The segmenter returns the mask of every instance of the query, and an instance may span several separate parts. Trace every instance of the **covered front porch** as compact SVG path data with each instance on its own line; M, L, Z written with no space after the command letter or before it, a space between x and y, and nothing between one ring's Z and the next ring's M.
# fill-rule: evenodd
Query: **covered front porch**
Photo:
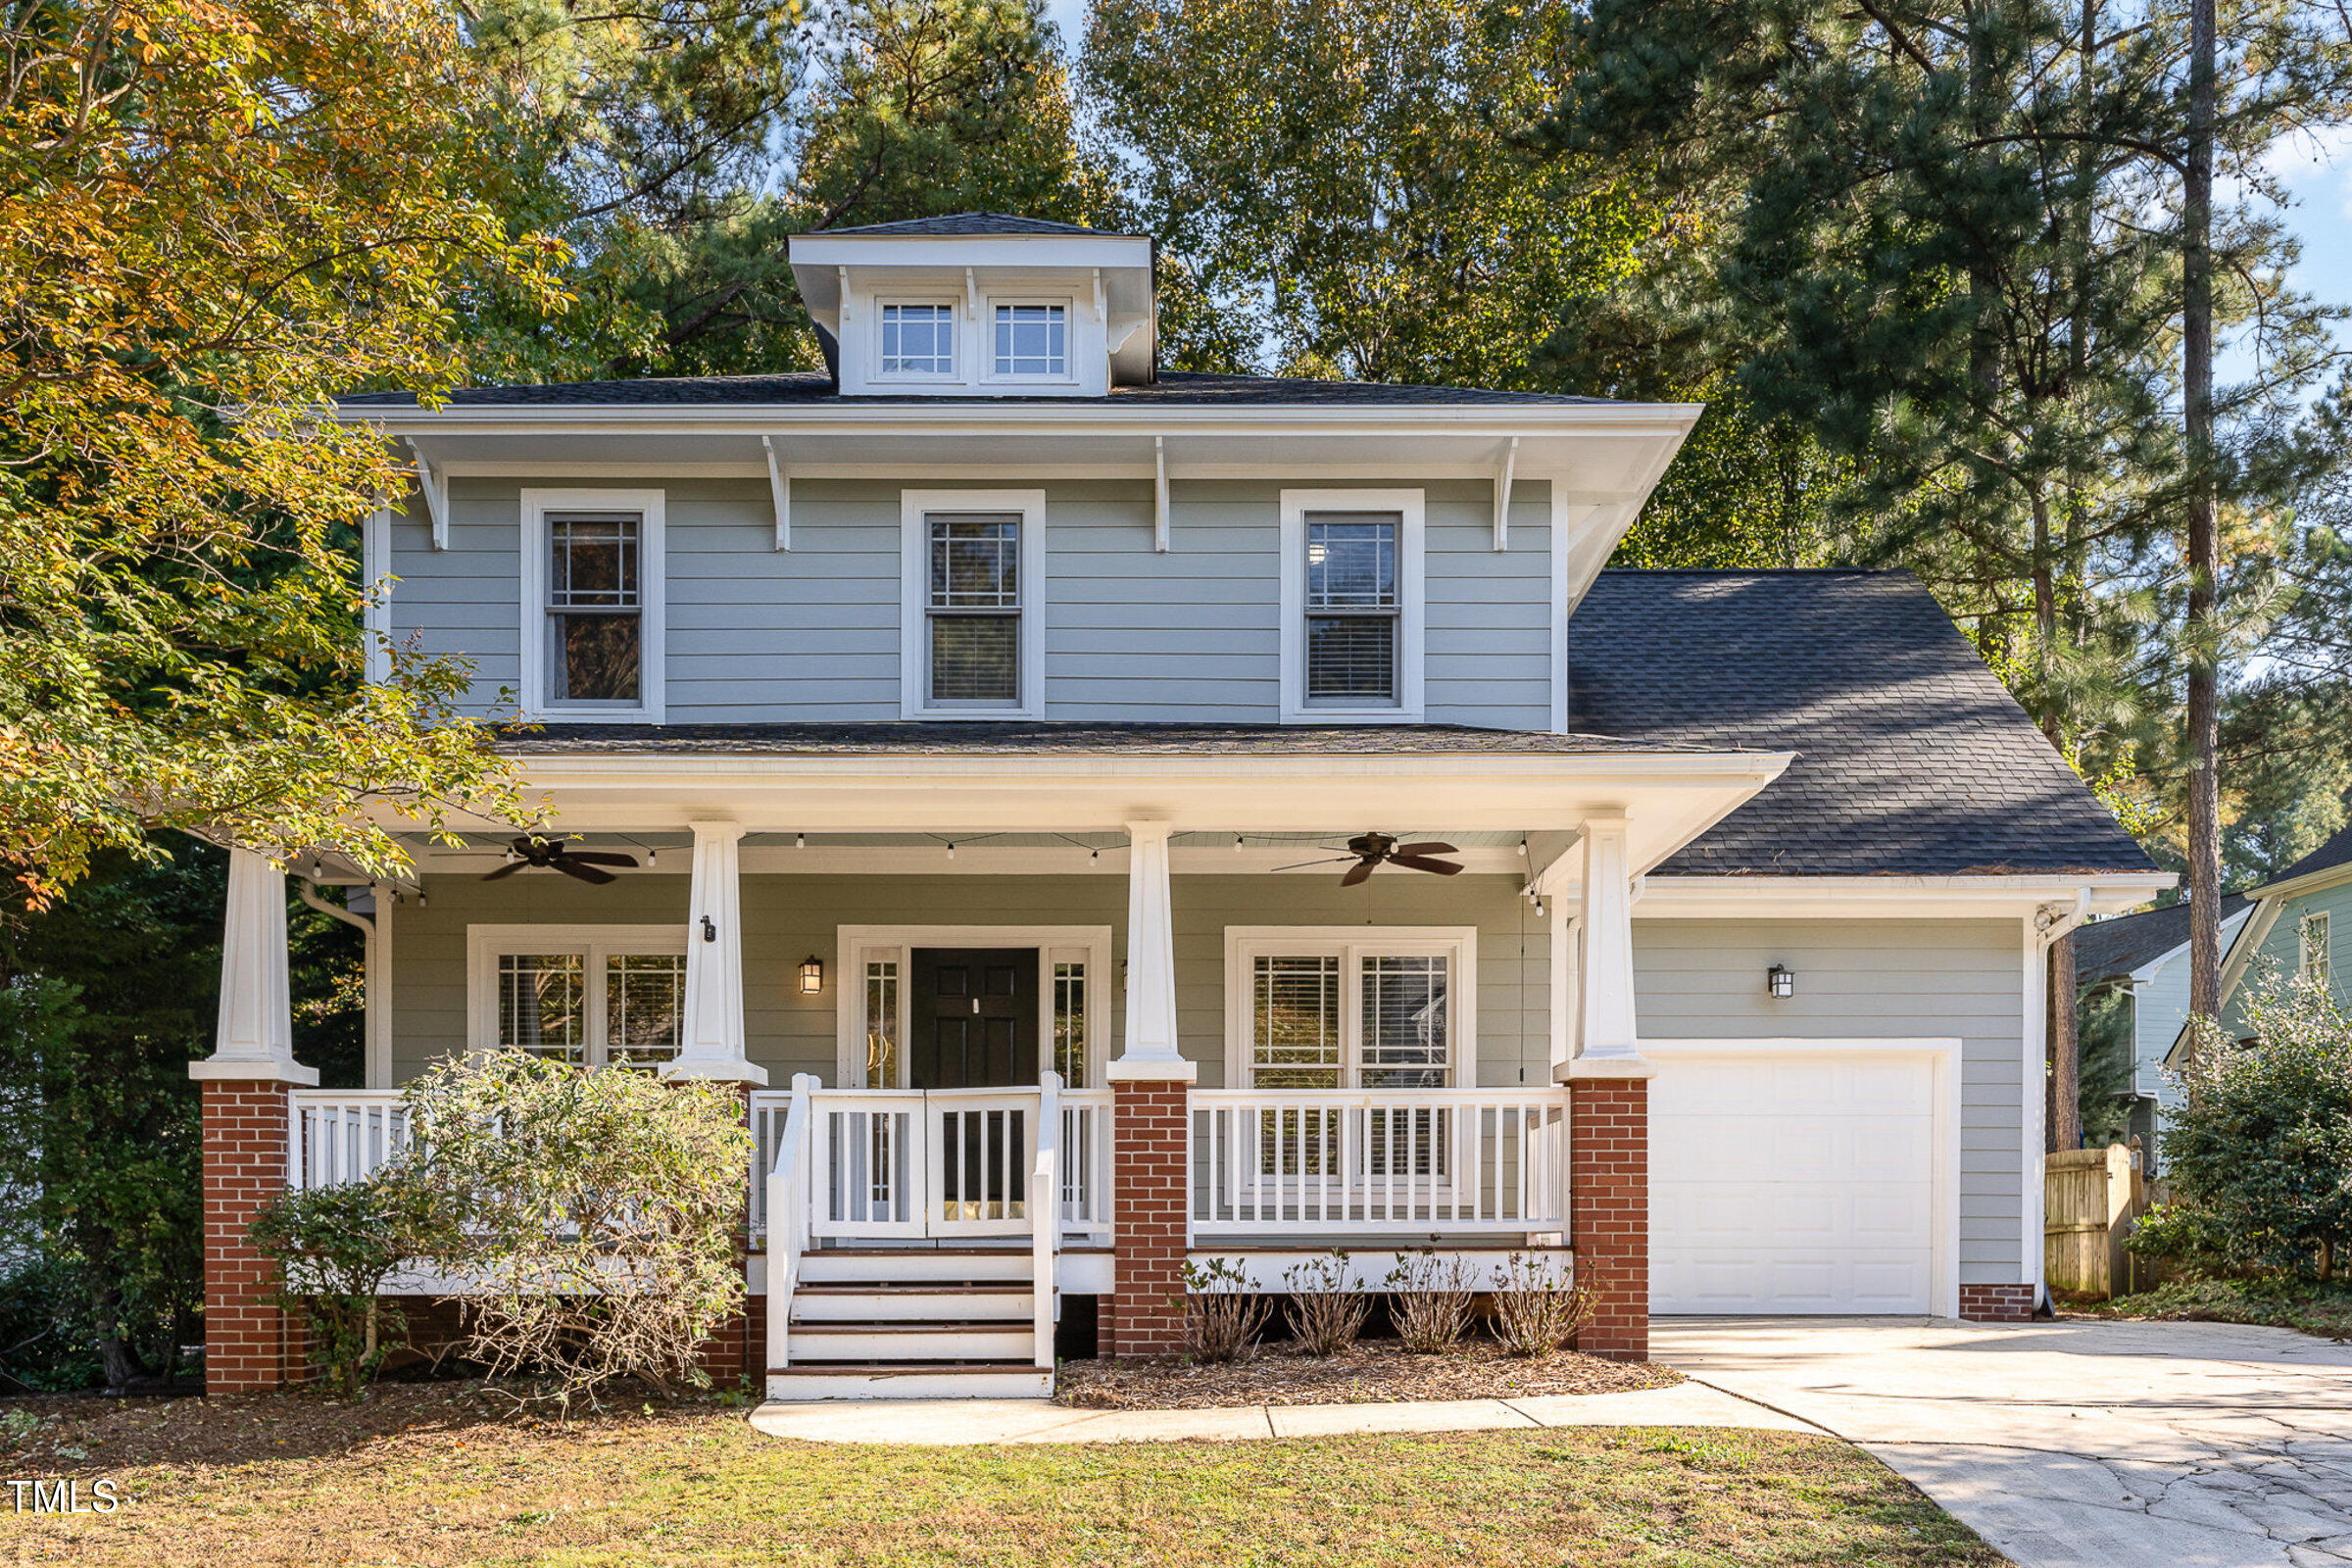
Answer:
M909 1359L1051 1367L1056 1320L1088 1297L1107 1350L1151 1354L1180 1344L1187 1259L1225 1256L1273 1290L1284 1258L1339 1247L1382 1260L1400 1249L1629 1250L1618 1176L1580 1191L1579 1102L1620 1119L1644 1079L1633 1013L1631 912L1642 873L1779 772L1777 755L1575 753L1545 756L1272 758L904 759L857 777L840 758L563 757L529 764L556 808L541 833L606 857L597 880L513 859L515 828L486 822L461 846L414 841L415 877L368 888L368 1088L319 1091L261 1033L239 1049L224 997L222 1048L203 1075L282 1085L281 1181L304 1185L361 1176L408 1137L397 1086L436 1056L507 1047L607 1067L743 1083L757 1152L746 1177L748 1269L769 1372ZM232 873L230 988L282 985L283 937L236 909L269 905L281 872L242 854ZM1348 842L1376 823L1448 845L1444 875L1385 860L1361 878ZM1611 1256L1622 1318L1639 1318L1640 1264ZM1588 1152L1624 1162L1622 1142L1604 1136Z

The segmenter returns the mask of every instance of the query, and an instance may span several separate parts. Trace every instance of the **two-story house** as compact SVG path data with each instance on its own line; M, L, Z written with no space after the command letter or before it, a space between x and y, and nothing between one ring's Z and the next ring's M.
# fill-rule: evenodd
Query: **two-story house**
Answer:
M341 404L415 459L416 489L366 532L377 637L472 661L477 704L548 808L538 822L474 821L461 850L406 823L415 876L371 891L367 1090L316 1091L286 1050L282 871L257 855L234 859L220 1053L203 1063L218 1230L207 1312L216 1388L277 1380L274 1319L231 1224L254 1190L352 1175L404 1136L395 1091L433 1057L501 1048L744 1084L760 1153L749 1180L753 1312L715 1361L762 1371L779 1397L1039 1390L1060 1343L1126 1355L1179 1347L1188 1257L1229 1256L1270 1286L1290 1259L1344 1245L1375 1281L1396 1248L1556 1250L1601 1298L1585 1348L1640 1357L1651 1312L2027 1314L2039 1273L2044 953L2052 932L2168 886L2054 754L1918 583L1892 572L1603 571L1700 410L1546 395L1160 371L1151 238L973 214L796 237L789 258L827 353L827 372L466 389L436 409L385 394Z

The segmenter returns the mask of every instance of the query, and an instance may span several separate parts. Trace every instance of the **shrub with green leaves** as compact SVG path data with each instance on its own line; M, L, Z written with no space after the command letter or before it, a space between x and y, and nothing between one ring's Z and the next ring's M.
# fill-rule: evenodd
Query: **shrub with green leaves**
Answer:
M306 1322L311 1359L343 1396L354 1398L406 1338L406 1317L382 1296L385 1283L412 1254L423 1249L430 1231L430 1198L404 1162L394 1162L368 1178L341 1185L285 1190L273 1196L248 1228L255 1249L277 1263L283 1280L280 1302Z
M2243 1006L2251 1044L2228 1038L2211 1020L2194 1019L2186 1064L2174 1078L2181 1093L2162 1144L2180 1216L2165 1215L2133 1238L2134 1249L2190 1253L2204 1266L2271 1268L2321 1279L2330 1279L2352 1243L2352 1024L2336 1009L2325 986L2303 977L2283 982L2268 975L2249 987Z
M501 1377L526 1373L538 1379L533 1395L565 1406L627 1375L666 1388L673 1377L707 1386L695 1348L742 1306L745 1286L738 1244L753 1148L739 1093L732 1084L664 1083L639 1070L586 1068L500 1052L440 1062L405 1091L418 1150L410 1167L434 1218L422 1250L441 1272L469 1281L459 1302L466 1330L464 1352Z

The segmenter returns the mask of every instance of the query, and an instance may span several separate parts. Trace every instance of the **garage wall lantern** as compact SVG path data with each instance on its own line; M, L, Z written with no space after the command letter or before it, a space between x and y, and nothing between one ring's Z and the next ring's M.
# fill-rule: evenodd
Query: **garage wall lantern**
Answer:
M1788 999L1794 994L1794 975L1792 970L1777 963L1769 967L1767 974L1768 992L1773 999Z
M812 954L803 961L799 968L799 980L801 993L805 995L816 995L821 991L823 980L823 962Z

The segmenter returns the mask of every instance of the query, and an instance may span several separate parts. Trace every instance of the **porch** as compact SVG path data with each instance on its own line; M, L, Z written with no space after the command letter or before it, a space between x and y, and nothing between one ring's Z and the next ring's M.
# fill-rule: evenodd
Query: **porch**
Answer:
M1640 1356L1644 1325L1642 1061L1633 1016L1631 911L1641 874L1778 773L1782 756L1576 754L1354 758L1342 768L1284 754L1172 758L563 759L534 766L592 877L566 873L513 828L486 823L452 842L410 838L415 877L367 890L368 1088L316 1090L284 1045L283 872L256 854L233 858L220 1053L194 1066L220 1117L276 1117L270 1150L224 1149L220 1183L313 1184L362 1176L409 1137L396 1086L442 1054L502 1049L743 1086L756 1153L745 1177L747 1270L766 1371L823 1397L921 1377L1051 1368L1056 1320L1088 1297L1109 1353L1160 1353L1181 1345L1188 1259L1227 1256L1266 1289L1298 1254L1439 1250L1485 1256L1535 1247L1603 1261L1610 1301L1587 1348ZM1358 860L1348 822L1411 822L1449 869ZM305 883L333 884L335 867L313 859ZM213 1321L253 1307L240 1294Z

